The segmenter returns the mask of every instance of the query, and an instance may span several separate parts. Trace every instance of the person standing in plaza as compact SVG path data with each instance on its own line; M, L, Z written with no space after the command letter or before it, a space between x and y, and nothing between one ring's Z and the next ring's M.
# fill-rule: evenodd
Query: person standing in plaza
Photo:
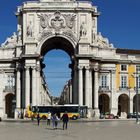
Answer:
M57 129L58 121L59 120L57 114L56 113L52 115L52 120L53 128L56 129Z
M50 127L51 116L51 112L48 112L47 122L47 126L48 124Z
M63 124L63 130L66 129L67 129L67 127L69 119L67 112L65 112L62 117L61 120L62 118Z
M37 115L37 121L39 127L40 121L40 116L38 112Z

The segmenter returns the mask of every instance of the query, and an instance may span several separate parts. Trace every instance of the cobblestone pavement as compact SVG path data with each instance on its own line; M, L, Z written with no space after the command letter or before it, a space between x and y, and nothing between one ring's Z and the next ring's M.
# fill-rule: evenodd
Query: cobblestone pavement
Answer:
M37 124L35 120L32 124L32 122L0 122L0 140L136 140L140 139L140 124L136 124L135 121L113 121L93 122L70 122L67 130L62 130L62 123L59 123L58 128L59 129L54 130L53 131L52 126L46 126L46 122L41 122L39 127Z

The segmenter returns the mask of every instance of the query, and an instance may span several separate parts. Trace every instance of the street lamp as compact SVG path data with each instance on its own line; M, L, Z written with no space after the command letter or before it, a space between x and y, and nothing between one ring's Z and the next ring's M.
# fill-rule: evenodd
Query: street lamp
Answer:
M138 81L139 75L137 74L133 75L135 74L131 75L135 78L136 78L136 123L139 124L139 120L138 117L139 119L138 112L139 108L138 107L139 104L137 103L139 102L138 97Z

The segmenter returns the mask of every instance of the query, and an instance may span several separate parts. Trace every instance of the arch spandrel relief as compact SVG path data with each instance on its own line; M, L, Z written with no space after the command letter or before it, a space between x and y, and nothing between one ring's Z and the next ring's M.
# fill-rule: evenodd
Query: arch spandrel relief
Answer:
M74 29L75 27L75 22L76 14L72 13L73 14L67 13L69 14L64 14L59 11L55 11L54 13L44 14L46 13L38 13L37 15L39 19L39 24L40 28L39 33L39 40L41 40L43 38L53 35L66 35L70 37L70 38L72 37L75 41L76 39L76 34Z

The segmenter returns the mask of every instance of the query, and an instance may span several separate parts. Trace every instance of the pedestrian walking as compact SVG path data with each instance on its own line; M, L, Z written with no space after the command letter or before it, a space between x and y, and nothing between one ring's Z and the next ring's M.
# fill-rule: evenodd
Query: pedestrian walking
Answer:
M47 121L47 125L51 126L50 125L51 117L51 112L48 112Z
M61 120L62 118L63 124L63 130L66 129L67 129L67 127L69 119L67 112L65 112L62 117Z
M39 127L40 121L40 116L38 112L37 117L37 121Z
M57 129L58 123L59 118L58 117L56 113L52 115L52 120L53 128L56 129Z

